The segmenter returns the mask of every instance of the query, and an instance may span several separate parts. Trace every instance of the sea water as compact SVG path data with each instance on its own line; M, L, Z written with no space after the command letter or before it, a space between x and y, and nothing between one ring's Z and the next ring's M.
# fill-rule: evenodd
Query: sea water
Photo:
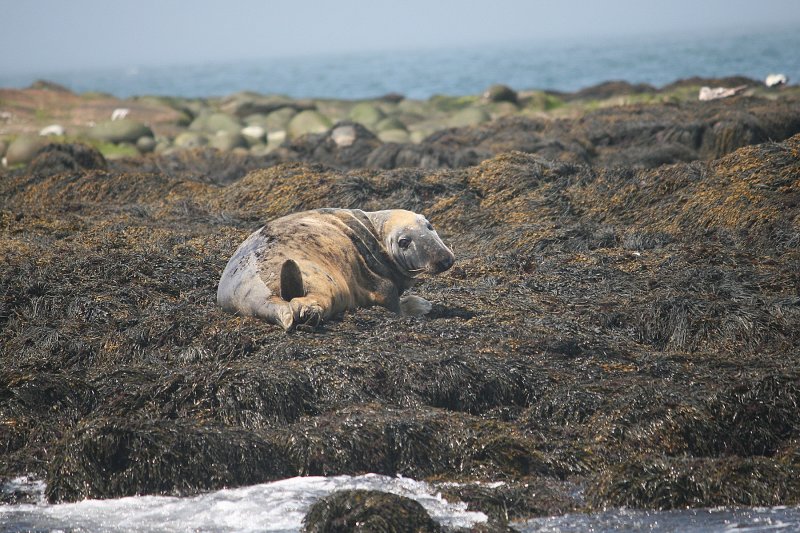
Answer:
M381 490L411 498L419 502L435 520L447 528L468 528L487 521L486 514L468 510L466 504L447 501L428 483L406 478L370 474L360 476L300 477L246 487L227 489L189 497L144 496L51 505L44 501L44 482L21 477L0 488L6 491L28 492L37 504L0 505L0 533L29 532L161 532L278 532L287 533L300 531L303 517L314 502L336 490L353 489ZM573 514L514 522L511 527L523 533L546 532L585 532L678 531L690 533L725 532L800 531L800 507L775 507L770 508L738 508L692 509L660 512L619 509L593 514Z
M610 80L624 80L634 83L646 83L659 87L679 79L696 76L709 78L739 75L761 80L771 73L784 73L795 83L800 82L800 28L793 30L594 39L561 41L539 41L429 49L389 51L363 51L348 54L266 58L255 60L159 66L121 64L117 67L76 71L28 72L22 64L12 72L0 72L0 87L26 87L37 79L47 79L64 85L76 92L101 91L121 97L156 94L189 97L222 96L244 90L302 98L354 99L376 97L389 93L399 93L409 98L425 99L435 94L478 94L493 83L504 83L517 90L532 89L573 91Z
M369 474L360 476L300 477L245 487L217 491L190 497L143 496L50 505L44 502L44 483L22 477L12 481L4 490L27 492L39 500L37 504L0 505L0 532L56 531L71 532L180 532L191 531L224 532L298 532L302 526L302 519L315 501L337 490L354 489L380 490L412 498L420 503L434 520L447 527L468 527L487 520L485 513L468 511L465 503L449 503L427 483L407 478Z

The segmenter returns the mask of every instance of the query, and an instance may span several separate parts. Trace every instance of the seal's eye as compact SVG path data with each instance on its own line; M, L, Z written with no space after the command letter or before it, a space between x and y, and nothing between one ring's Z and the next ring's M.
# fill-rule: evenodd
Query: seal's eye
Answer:
M398 240L398 246L402 249L404 250L408 248L412 240L406 237L403 237Z
M426 227L429 231L433 231L433 227L431 223L428 222L426 226Z

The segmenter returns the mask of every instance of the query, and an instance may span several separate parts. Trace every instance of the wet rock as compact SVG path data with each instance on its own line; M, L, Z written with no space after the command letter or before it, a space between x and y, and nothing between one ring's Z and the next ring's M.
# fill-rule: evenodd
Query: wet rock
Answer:
M363 102L358 104L352 109L348 115L348 119L352 121L357 122L371 129L375 128L380 121L386 118L386 114L377 106L371 103Z
M303 531L308 533L317 532L321 533L346 532L378 532L376 531L419 533L434 533L442 531L441 527L430 517L421 504L409 498L385 492L362 490L345 490L335 492L313 504L303 521L304 526Z
M405 130L407 129L405 125L402 121L395 117L388 117L381 120L375 124L375 130L379 132L391 130Z
M100 152L93 148L84 144L73 143L75 144L49 144L42 148L31 162L28 169L30 173L39 176L48 176L67 172L97 170L103 170L107 168L107 162Z
M648 84L632 84L626 81L618 80L604 82L590 87L582 89L567 97L569 99L592 99L601 100L621 96L625 96L656 93L656 88Z
M140 153L149 153L155 151L157 146L157 141L151 137L145 136L139 138L136 143L136 146Z
M66 87L53 81L40 79L33 82L29 87L30 89L45 90L57 92L67 93L71 93L72 91Z
M129 119L123 119L119 120L111 120L99 123L90 129L88 133L88 137L101 141L115 143L136 143L139 138L144 136L153 137L153 133L151 129L142 123Z
M410 142L410 137L407 131L403 129L387 129L389 130L384 130L379 133L378 137L382 142L387 143L389 142L402 144Z
M203 114L197 117L189 126L189 130L205 132L213 134L220 132L225 132L231 134L238 134L244 125L236 118L225 113L212 113L210 114Z
M449 118L447 122L450 127L460 127L475 126L481 124L490 120L490 116L485 110L478 108L465 108L455 113Z
M494 84L485 90L482 95L484 99L490 102L508 102L516 104L518 101L518 97L517 92L505 85L499 84Z
M325 133L332 125L331 121L319 112L311 110L307 110L299 113L293 117L288 123L287 130L289 137L293 139L309 133Z
M177 420L138 420L103 418L79 425L66 439L57 460L51 464L48 476L47 497L50 502L73 501L82 499L132 496L142 494L184 495L222 486L236 486L269 481L293 476L297 472L282 449L285 445L277 438L232 428L202 426Z
M244 136L238 133L232 133L224 131L219 131L216 135L212 136L209 141L209 145L217 149L224 151L229 151L238 148L244 148L248 147L248 143Z
M204 146L208 144L208 138L204 133L189 131L178 134L173 141L174 146L181 148L194 148Z
M249 125L241 130L241 133L244 137L248 144L252 146L252 145L266 141L266 131L263 127L256 125Z
M293 99L279 95L263 95L255 93L245 92L229 96L224 99L221 104L221 110L228 114L241 118L256 114L262 114L267 115L275 111L283 109L290 109L296 111L311 109L313 108L311 103L300 100Z
M337 123L334 127L322 134L310 135L284 145L285 155L298 160L311 160L338 167L364 166L367 156L382 143L377 137L362 125L358 123L345 121Z

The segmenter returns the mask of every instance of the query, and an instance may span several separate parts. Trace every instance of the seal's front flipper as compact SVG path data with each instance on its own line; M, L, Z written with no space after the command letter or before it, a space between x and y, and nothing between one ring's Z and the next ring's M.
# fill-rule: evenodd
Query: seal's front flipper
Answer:
M302 274L298 265L294 260L288 259L282 265L280 277L280 295L283 300L288 302L295 298L306 296L303 284Z
M432 308L432 304L426 300L418 296L410 295L400 298L400 306L401 314L405 316L422 316L429 313Z

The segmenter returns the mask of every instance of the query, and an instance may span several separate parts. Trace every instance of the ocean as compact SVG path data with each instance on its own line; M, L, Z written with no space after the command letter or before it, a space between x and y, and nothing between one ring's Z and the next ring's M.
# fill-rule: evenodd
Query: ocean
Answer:
M424 50L386 51L365 51L347 54L292 57L162 66L132 65L76 71L30 72L23 74L0 73L0 87L25 87L38 79L47 79L64 85L76 92L97 91L124 97L155 94L188 97L222 96L244 90L302 98L363 99L395 92L414 99L426 99L435 94L462 95L479 93L493 83L504 83L517 90L531 89L573 91L610 80L623 80L660 87L679 79L696 76L711 78L740 75L762 80L770 73L783 73L796 83L800 80L800 28L792 30L716 34L656 36L466 46Z
M0 505L0 532L9 533L36 532L127 533L147 532L176 533L187 531L226 533L295 533L301 530L303 517L314 502L336 490L349 489L382 490L414 499L422 505L434 520L447 528L468 528L488 522L485 514L468 510L466 504L448 502L427 483L407 478L369 474L361 476L301 477L233 489L227 489L191 497L143 496L52 505L44 503L44 482L19 477L3 489L29 492L40 500L39 504ZM769 508L733 508L693 509L657 512L618 509L590 515L576 514L512 522L512 527L521 533L562 533L591 531L597 533L635 531L700 533L729 532L800 531L800 507L773 507Z

